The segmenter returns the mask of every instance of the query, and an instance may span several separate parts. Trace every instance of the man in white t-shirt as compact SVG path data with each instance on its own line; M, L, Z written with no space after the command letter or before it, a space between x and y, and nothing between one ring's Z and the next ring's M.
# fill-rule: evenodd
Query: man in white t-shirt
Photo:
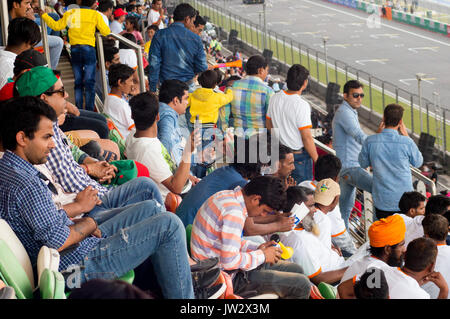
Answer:
M447 283L447 285L450 284L450 247L446 243L446 238L449 232L449 223L446 218L438 214L432 214L425 216L422 223L425 236L433 240L437 244L438 251L435 268L436 271L441 273ZM431 299L435 299L439 296L440 290L434 283L428 282L421 286L424 290L430 294ZM446 299L450 299L450 295L448 295Z
M295 64L289 69L286 81L288 90L283 90L273 95L270 99L266 119L266 126L268 129L275 128L279 129L280 138L280 142L294 150L295 168L291 175L297 183L307 180L313 180L312 169L313 162L316 162L318 155L311 132L312 125L311 120L311 109L309 103L300 96L308 83L309 70L298 64Z
M115 4L111 1L113 0L103 0L99 2L99 7L98 5L97 9L102 17L106 25L110 26L110 20L113 15L114 5Z
M310 211L304 218L298 217L298 223L294 230L280 234L280 240L286 246L292 247L294 251L293 255L289 260L302 266L304 273L313 283L317 285L321 282L326 282L330 284L338 283L342 277L346 269L346 260L329 247L325 246L315 234L316 225L313 217L316 211L314 197L314 191L308 188L297 186L287 188L287 201L283 212L291 212L296 205L303 205Z
M135 71L127 65L119 63L110 66L108 77L108 79L111 89L105 101L104 108L104 113L110 117L125 140L130 131L134 126L134 122L131 116L131 110L127 101L124 97L125 97L132 92L134 84L133 80Z
M113 14L114 20L110 23L109 27L110 26L111 33L119 34L123 31L124 27L123 24L125 20L127 13L121 8L119 8L115 10Z
M157 123L159 119L159 102L157 96L151 93L146 92L137 95L130 100L131 113L136 125L136 130L129 135L126 141L126 147L127 157L143 164L148 168L150 177L155 181L160 191L162 197L165 202L168 192L179 194L187 192L192 185L189 179L190 173L191 156L194 149L193 137L194 133L191 134L191 138L187 143L178 167L166 149L157 137Z
M160 28L158 29L162 29L165 27L163 22L165 17L164 18L163 11L164 13L162 6L162 0L153 0L152 3L150 11L148 13L148 25L156 25Z

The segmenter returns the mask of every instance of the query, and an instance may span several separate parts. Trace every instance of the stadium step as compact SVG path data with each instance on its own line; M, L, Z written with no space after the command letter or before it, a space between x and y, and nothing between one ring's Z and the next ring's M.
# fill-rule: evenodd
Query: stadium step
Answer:
M75 104L74 88L74 76L70 60L69 59L66 52L62 51L64 52L61 55L60 60L57 67L57 70L61 71L61 75L65 90L69 95L68 99L67 100L72 103Z

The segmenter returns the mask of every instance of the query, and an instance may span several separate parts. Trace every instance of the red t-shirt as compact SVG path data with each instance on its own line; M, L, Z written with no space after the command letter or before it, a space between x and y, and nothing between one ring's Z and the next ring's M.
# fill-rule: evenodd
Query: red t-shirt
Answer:
M8 82L1 88L0 93L0 101L5 101L10 99L13 98L13 93L14 83L16 82Z

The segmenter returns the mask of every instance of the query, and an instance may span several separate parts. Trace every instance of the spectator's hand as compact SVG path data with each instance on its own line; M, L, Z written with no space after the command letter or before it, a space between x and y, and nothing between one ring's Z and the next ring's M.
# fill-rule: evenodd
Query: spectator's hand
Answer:
M340 256L342 256L342 252L341 252L340 248L333 245L331 247L333 251L334 251Z
M279 227L277 231L282 232L286 232L292 230L294 226L295 220L295 218L293 217L288 217L281 214L277 217L277 221L278 227Z
M409 136L407 130L406 126L404 125L403 121L400 121L400 123L399 130L401 135L405 136Z
M270 246L262 249L263 252L265 256L265 262L271 264L277 263L280 260L282 251L281 250L279 247L274 246Z
M381 121L377 130L376 133L381 133L385 127L384 119L384 117L382 121Z
M72 114L73 115L78 116L80 115L80 111L79 110L76 106L71 103L67 101L66 105L67 111L68 114Z
M445 279L440 272L433 271L433 272L428 275L424 278L422 283L419 283L419 285L422 285L430 281L434 283L439 289L448 289L447 283Z
M201 180L195 176L191 175L189 177L190 182L191 180L192 186L194 186Z
M292 176L288 176L286 180L287 187L296 186L297 184L295 180L294 180Z
M101 238L102 236L101 230L97 227L97 228L91 235L98 238Z
M47 13L45 11L40 8L37 10L39 10L38 13L39 11L39 16L41 16L45 13Z
M78 193L75 199L75 202L79 204L82 208L84 212L88 212L92 210L96 205L100 205L102 203L100 199L98 197L98 190L94 189L92 186L88 186L82 191Z
M98 161L94 163L83 164L87 166L89 171L89 175L95 178L97 178L100 183L110 183L113 177L114 179L115 175L115 172L117 172L117 167L108 163L105 161Z

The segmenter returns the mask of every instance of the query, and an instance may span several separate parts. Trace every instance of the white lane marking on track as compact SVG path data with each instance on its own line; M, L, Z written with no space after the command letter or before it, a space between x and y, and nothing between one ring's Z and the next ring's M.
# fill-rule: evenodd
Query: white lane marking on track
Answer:
M369 59L365 60L357 60L354 62L361 65L365 65L367 63L371 62L383 64L386 64L387 61L389 61L389 59Z
M385 37L392 39L398 38L399 36L399 34L371 34L370 37L376 39L383 38L387 38Z
M417 78L411 78L409 79L399 79L398 81L408 86L409 86L412 84L408 82L417 82ZM437 79L435 78L426 78L421 80L432 85L435 83L432 81Z
M419 53L419 51L429 51L438 52L439 47L419 47L417 48L408 48L409 51L415 53Z
M415 36L431 41L450 47L450 43L447 43L434 39L418 34L408 31L396 27L381 23L381 27L382 26L393 29L394 30L402 32ZM338 9L332 8L328 6L316 3L312 1L306 0L302 0L305 2L331 10L362 20L366 21L367 18L364 18Z

